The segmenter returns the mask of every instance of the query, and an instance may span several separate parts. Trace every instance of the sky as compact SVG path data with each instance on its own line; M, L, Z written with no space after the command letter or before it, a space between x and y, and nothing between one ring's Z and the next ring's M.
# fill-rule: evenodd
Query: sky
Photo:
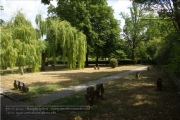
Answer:
M45 19L47 16L47 9L48 5L45 5L41 3L41 0L0 0L0 6L3 6L4 10L1 10L0 13L0 19L2 19L7 22L8 21L16 14L18 10L21 10L24 14L27 19L31 21L33 26L36 27L35 20L36 15L39 14L41 14ZM131 4L130 0L108 0L108 5L112 7L114 10L114 15L117 20L121 20L121 27L123 26L124 22L121 18L120 13L121 12L129 13L129 9L128 8ZM56 1L54 0L50 3L56 6Z

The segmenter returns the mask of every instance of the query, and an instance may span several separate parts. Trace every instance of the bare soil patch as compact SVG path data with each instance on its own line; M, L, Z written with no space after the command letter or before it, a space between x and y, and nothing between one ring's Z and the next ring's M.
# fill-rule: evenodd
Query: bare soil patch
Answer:
M27 83L30 87L40 85L40 86L47 85L57 85L61 86L56 88L59 89L67 87L81 84L94 80L104 77L116 74L117 73L126 71L131 70L142 66L140 65L132 65L130 66L120 66L115 68L105 67L101 67L100 70L94 70L94 68L92 67L79 70L72 70L62 69L59 71L49 71L45 72L29 73L25 73L24 75L16 74L10 74L2 75L1 78L1 87L7 89L13 89L13 84L14 80L18 80Z

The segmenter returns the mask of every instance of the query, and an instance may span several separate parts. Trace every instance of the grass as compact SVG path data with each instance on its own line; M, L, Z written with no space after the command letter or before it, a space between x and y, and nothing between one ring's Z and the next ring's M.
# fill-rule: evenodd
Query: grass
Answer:
M170 119L176 120L180 119L179 110L180 112L179 96L177 93L176 88L172 80L168 79L160 70L159 68L151 68L151 71L142 71L141 79L136 79L134 74L128 75L122 78L104 84L105 92L103 101L99 100L92 106L90 111L61 111L57 114L65 115L70 118L74 118L79 116L85 120L110 120L108 119L117 120L122 119L129 120L127 119L134 120L146 120L155 119L172 120ZM46 105L53 105L57 106L66 105L68 106L73 105L86 105L84 96L87 91L82 91L84 92L79 92L72 95L52 102ZM156 80L160 77L163 81L163 87L162 91L157 91L155 86Z
M19 81L27 83L29 87L29 92L27 93L20 93L27 96L31 99L33 99L33 97L36 97L43 94L49 94L53 92L57 91L63 88L67 88L68 87L86 83L90 81L96 80L100 78L105 77L129 70L137 68L143 66L137 65L133 65L131 66L120 66L113 69L109 67L101 67L100 70L94 70L94 68L93 67L82 69L84 70L68 70L65 68L59 68L62 66L57 66L59 67L58 70L60 71L51 71L32 73L25 73L24 75L14 74L9 74L1 76L2 87L8 89L13 89L13 84L14 80L19 80ZM14 92L18 92L20 91L16 91Z
M28 93L24 94L29 98L35 97L41 94L41 95L44 94L52 93L53 92L60 88L60 86L56 85L45 85L39 86L40 85L36 86L30 87L30 91Z

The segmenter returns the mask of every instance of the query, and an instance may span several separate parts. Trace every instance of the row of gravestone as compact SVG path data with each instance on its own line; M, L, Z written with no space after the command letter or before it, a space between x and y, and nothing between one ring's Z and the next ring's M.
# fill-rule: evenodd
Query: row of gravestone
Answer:
M96 85L96 89L95 90L93 86L91 86L87 88L87 93L85 95L85 99L87 103L88 104L92 106L93 104L94 106L95 100L101 99L102 100L103 100L104 88L103 84L101 83Z
M26 93L30 90L29 89L28 85L24 83L17 80L14 80L13 86L14 84L14 89L19 90Z
M100 66L99 65L95 65L94 68L95 71L96 69L99 70L100 68Z

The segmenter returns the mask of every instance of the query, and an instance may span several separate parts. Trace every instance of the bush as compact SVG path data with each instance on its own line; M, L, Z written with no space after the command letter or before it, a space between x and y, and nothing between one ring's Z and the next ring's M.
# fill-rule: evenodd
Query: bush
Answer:
M7 66L2 66L0 67L2 70L6 70L7 68Z
M117 66L118 66L118 62L117 59L113 58L110 60L110 65L113 69L114 68Z
M122 65L133 65L137 63L137 61L135 60L119 60L119 63L117 64Z

